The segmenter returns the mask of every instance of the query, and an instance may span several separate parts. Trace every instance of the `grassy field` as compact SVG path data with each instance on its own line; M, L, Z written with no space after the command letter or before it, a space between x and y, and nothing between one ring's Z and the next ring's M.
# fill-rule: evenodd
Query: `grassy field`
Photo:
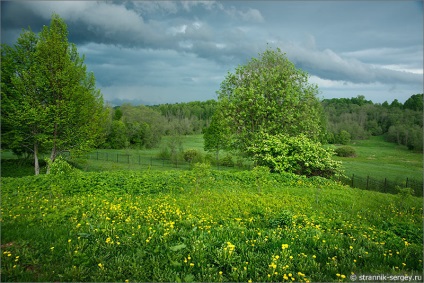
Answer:
M206 167L196 167L192 170L155 171L77 172L64 175L44 175L19 178L2 178L1 281L17 281L148 282L258 282L348 282L352 275L379 274L398 276L414 276L410 282L422 282L423 258L422 199L406 195L391 195L349 188L321 178L310 179L288 174L271 174L261 171L230 172L210 170Z
M350 146L354 147L357 153L357 157L351 158L347 158L335 157L335 159L342 161L346 176L354 174L365 178L369 176L373 178L383 180L387 178L392 181L404 182L407 178L417 180L422 180L423 176L423 157L422 153L418 153L407 150L405 147L390 143L384 141L383 137L372 137L369 140L353 141ZM80 158L74 160L74 164L84 171L92 171L143 170L151 169L160 170L185 170L190 168L190 165L181 160L176 164L158 157L162 148L166 147L172 137L164 137L159 146L155 149L143 150L130 149L114 150L100 149L91 153L89 158ZM2 176L24 176L33 174L32 161L17 163L4 159L14 158L9 152L2 152ZM196 149L204 155L208 154L203 149L203 135L180 136L183 149ZM254 165L244 160L243 162L244 168L220 166L219 170L240 170L251 169ZM220 152L220 159L224 158L226 154L225 152ZM209 155L215 159L215 154ZM237 160L235 156L234 160L235 164ZM117 163L117 154L119 154Z
M377 137L372 137L368 140L353 141L351 145L356 151L358 157L350 158L346 158L336 157L336 159L342 161L346 175L350 176L353 174L365 177L370 176L377 179L382 179L387 178L394 181L403 181L407 178L418 180L423 180L423 154L409 151L406 147L384 141L382 136Z

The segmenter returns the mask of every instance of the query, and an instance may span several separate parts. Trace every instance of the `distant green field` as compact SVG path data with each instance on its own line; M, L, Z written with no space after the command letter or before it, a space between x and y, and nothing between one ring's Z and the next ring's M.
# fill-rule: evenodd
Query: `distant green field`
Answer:
M357 156L353 158L348 158L336 157L336 159L342 161L344 170L346 175L350 176L353 174L365 177L369 176L376 179L382 179L387 178L394 181L403 181L407 178L418 180L422 180L423 176L423 154L410 151L406 147L384 141L382 136L372 137L368 140L353 141L351 145L356 151Z

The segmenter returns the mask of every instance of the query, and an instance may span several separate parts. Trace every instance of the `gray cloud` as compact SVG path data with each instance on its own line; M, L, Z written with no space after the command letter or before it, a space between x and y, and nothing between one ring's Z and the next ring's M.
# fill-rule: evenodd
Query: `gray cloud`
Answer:
M138 96L147 101L152 92L157 92L156 98L166 99L168 91L176 94L168 99L179 96L184 99L198 95L198 99L212 98L225 74L265 49L268 42L275 47L280 47L295 64L321 80L323 92L329 95L339 87L355 96L368 85L373 85L367 92L382 93L391 89L404 100L412 94L422 91L423 45L422 30L422 3L412 2L403 3L393 2L378 3L333 2L321 1L304 3L292 1L236 1L232 2L200 1L141 1L111 2L75 1L45 2L30 1L26 2L2 2L1 29L2 42L11 44L16 40L22 28L30 26L36 32L49 22L52 12L58 13L68 23L70 40L78 45L80 53L86 54L86 62L90 70L94 71L99 84L111 99L117 92L122 100L125 95L133 98ZM326 81L343 82L331 85Z

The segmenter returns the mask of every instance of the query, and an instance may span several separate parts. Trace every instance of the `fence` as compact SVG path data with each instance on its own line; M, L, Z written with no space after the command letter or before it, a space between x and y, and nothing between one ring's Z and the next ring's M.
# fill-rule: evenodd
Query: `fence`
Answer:
M84 155L83 158L94 160L113 162L123 164L128 164L130 167L134 165L134 169L138 169L141 167L157 167L166 168L189 169L193 162L187 161L181 156L176 156L173 158L162 158L157 156L138 154L132 154L113 152L108 152L96 151ZM224 169L252 170L253 164L245 160L240 160L234 161L231 157L230 159L226 156L218 159L215 157L205 158L214 168L219 170ZM62 152L61 154L67 157L71 155L69 152Z
M421 197L423 196L423 180L420 181L409 178L405 178L405 180L401 181L393 181L386 178L382 179L376 179L369 176L365 177L358 176L353 174L352 176L340 179L341 182L352 187L368 190L376 191L384 193L389 193L394 194L398 193L397 187L404 188L410 188L414 190L414 195Z

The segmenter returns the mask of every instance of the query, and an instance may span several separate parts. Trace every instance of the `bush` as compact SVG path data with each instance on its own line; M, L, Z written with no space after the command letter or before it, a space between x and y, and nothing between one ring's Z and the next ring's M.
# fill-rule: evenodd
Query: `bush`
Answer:
M329 177L336 175L341 174L341 163L332 159L334 152L330 149L324 149L320 143L315 143L304 135L293 137L282 134L270 135L266 133L261 133L258 137L253 146L248 148L248 152L252 155L257 165L266 166L273 172L290 172L300 175Z
M223 159L219 160L221 166L222 165L228 167L234 167L234 163L233 158L231 154L227 153L225 157Z
M164 146L166 147L161 147L159 152L157 156L162 159L170 159L171 157L171 153L168 147Z
M337 139L338 143L345 145L347 145L351 140L351 134L348 132L344 130L343 130L338 134Z
M49 174L54 175L71 174L69 173L75 172L78 170L77 169L71 166L62 156L58 156L53 163L50 159L46 159L46 163L48 164L49 170Z
M335 150L336 155L340 157L356 157L356 153L355 149L349 146L342 146L344 147L340 147Z
M198 150L194 149L189 149L183 152L183 156L184 160L190 163L199 163L203 162L203 157L201 153Z

